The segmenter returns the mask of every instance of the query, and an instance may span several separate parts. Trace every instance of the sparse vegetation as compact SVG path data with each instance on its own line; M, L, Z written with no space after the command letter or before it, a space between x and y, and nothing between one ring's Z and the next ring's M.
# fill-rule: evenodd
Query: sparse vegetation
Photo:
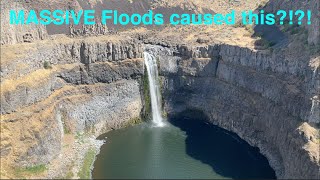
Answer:
M33 174L36 174L44 172L47 168L45 168L47 167L43 164L40 165L28 167L25 168L25 171Z
M162 117L167 118L168 117L168 113L164 110L162 112Z
M74 175L72 171L68 171L64 179L72 179Z
M81 145L82 144L84 143L84 137L85 135L83 133L77 132L75 137Z
M50 63L51 62L46 61L45 60L43 65L45 69L52 69L52 67Z
M78 173L79 178L82 179L90 179L91 177L91 170L92 164L95 158L96 152L95 150L91 148L91 149L88 150L85 155L82 166L79 172Z
M316 45L310 45L308 49L309 49L311 55L316 55L320 54L320 44Z
M258 4L258 5L257 9L261 9L261 8L265 7L268 1L269 0L264 0L262 1Z
M72 168L74 167L75 163L73 160L67 167L67 171L64 175L63 173L64 176L61 176L55 177L52 179L72 179L74 178L74 174Z
M235 28L238 28L245 27L242 23L241 21L237 21L234 25Z
M68 112L62 111L61 112L61 119L63 126L64 134L71 134L71 129L68 125L67 123L66 125L67 113Z
M15 168L14 171L14 175L15 177L23 179L24 178L27 176L37 175L42 173L46 171L47 169L47 167L43 164L41 164L39 165L32 166L28 167L20 168Z
M74 166L74 162L73 161L69 167L68 165L68 170L64 177L56 178L59 179L72 179L74 176L74 172L73 174L72 167Z
M270 47L273 47L276 43L272 41L270 41L265 38L264 37L262 32L257 32L252 35L252 36L257 39L254 43L256 49L258 49L263 50L268 49L272 52L274 49Z
M275 43L267 40L263 38L259 38L259 39L254 42L256 43L254 43L257 49L261 49L262 50L267 49L275 45Z
M139 117L135 117L137 118L134 118L130 120L129 120L125 126L126 127L132 126L133 125L138 124L142 122L142 119Z
M252 25L246 25L245 28L252 36L254 33L254 26Z
M71 131L69 127L63 122L63 126L64 134L71 134Z
M290 35L294 35L299 34L299 35L303 34L307 35L308 33L307 29L304 27L297 24L290 25L288 21L285 21L283 26L281 27L281 31L285 33L290 33Z
M254 25L245 25L241 23L243 22L239 21L233 26L236 28L245 28L246 32L247 30L249 34L246 36L253 36L255 32L254 31Z
M290 35L299 34L303 34L308 35L308 31L303 27L299 26L295 26L297 27L292 28L290 32L292 34Z

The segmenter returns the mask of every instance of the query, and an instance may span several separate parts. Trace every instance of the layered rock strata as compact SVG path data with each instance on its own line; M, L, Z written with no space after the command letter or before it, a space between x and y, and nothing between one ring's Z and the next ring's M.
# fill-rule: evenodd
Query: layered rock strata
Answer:
M198 47L177 46L175 54L167 50L165 54L159 52L160 65L163 87L163 93L166 110L170 116L188 110L199 110L205 113L209 120L214 124L236 133L252 145L259 147L261 152L269 159L269 163L275 170L278 178L319 178L319 115L314 114L314 110L319 108L319 101L314 99L319 91L319 66L309 66L315 62L319 62L319 59L290 59L273 54L266 54L245 48L226 45L215 45Z

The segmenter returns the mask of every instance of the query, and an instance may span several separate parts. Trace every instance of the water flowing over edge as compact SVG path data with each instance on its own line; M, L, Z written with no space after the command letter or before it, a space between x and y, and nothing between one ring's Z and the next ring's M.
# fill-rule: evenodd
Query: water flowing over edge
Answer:
M152 122L158 127L163 127L164 125L163 119L161 115L161 96L159 82L158 70L157 61L155 57L151 54L147 52L144 52L144 60L147 70L149 85L150 94L151 100L152 118Z

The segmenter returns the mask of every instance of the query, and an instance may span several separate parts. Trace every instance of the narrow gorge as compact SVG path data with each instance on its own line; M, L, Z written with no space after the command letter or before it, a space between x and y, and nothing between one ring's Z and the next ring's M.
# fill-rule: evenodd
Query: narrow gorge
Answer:
M75 36L57 33L49 34L43 26L31 26L26 29L20 27L1 29L1 67L1 178L57 178L61 179L80 178L92 178L91 171L94 167L96 156L107 139L97 137L106 133L140 124L151 119L161 127L164 121L182 116L192 119L204 117L204 124L221 129L221 132L232 133L250 148L256 148L258 156L265 157L278 179L320 179L319 147L320 143L319 92L320 82L319 29L314 28L304 29L302 33L293 35L293 38L305 37L309 40L303 46L299 46L300 40L288 38L271 48L261 50L251 46L244 46L235 32L231 40L222 32L217 39L209 38L213 34L190 35L187 31L184 35L180 30L170 29L171 34L166 30L149 30L143 29L88 35ZM1 17L8 18L5 14L12 7L29 9L28 5L9 3L1 7ZM243 35L243 41L256 42L254 38ZM183 130L184 118L174 125ZM233 27L242 33L248 33L244 27ZM146 7L143 0L132 7ZM155 77L155 81L150 80L147 75ZM290 44L284 44L290 40L295 41ZM133 129L134 133L141 130ZM150 90L150 85L156 89ZM122 136L115 131L116 136ZM32 41L27 40L31 35Z

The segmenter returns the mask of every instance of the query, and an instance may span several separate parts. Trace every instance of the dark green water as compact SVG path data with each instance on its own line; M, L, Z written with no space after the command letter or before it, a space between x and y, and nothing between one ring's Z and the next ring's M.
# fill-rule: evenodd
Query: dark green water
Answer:
M259 153L258 149L250 146L235 135L215 126L207 124L203 121L186 120L167 122L166 127L158 128L146 123L124 129L113 131L102 136L107 138L107 142L101 147L101 151L94 164L94 168L92 174L94 179L140 179L144 178L153 179L157 178L168 179L193 179L198 178L202 179L229 178L235 179L252 178L275 178L274 172L270 167L266 158Z

